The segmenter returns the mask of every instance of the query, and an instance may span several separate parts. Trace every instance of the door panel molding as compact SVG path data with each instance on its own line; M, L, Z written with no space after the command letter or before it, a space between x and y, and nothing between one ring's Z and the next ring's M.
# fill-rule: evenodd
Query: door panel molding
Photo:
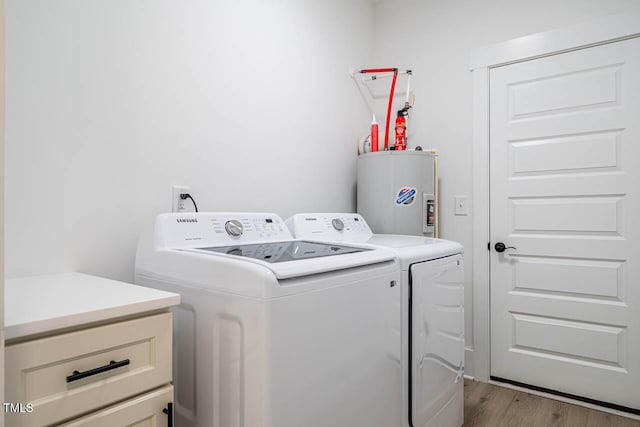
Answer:
M481 381L490 382L490 310L489 271L490 253L487 249L489 238L489 92L489 73L491 69L511 63L525 61L633 38L640 37L640 9L632 12L610 16L561 29L539 33L472 50L470 57L470 68L473 73L473 205L473 245L472 249L473 291L473 320L474 330L472 347L467 349L466 374ZM598 194L606 194L606 187L610 187L612 196L619 195L614 190L621 159L618 140L612 141L612 136L624 130L621 124L612 120L609 135L587 135L583 138L592 138L593 144L598 145L607 153L597 159L591 159L590 169L582 170L571 169L573 165L553 165L558 169L539 172L532 171L522 172L527 175L539 173L543 175L544 187L555 185L554 175L569 173L578 176L583 172L592 173L597 167L601 188ZM523 135L527 135L528 128L534 124L525 119L517 119ZM570 143L573 137L582 139L582 135L572 135L568 130L565 140L552 141L558 143ZM523 168L535 166L535 157L530 163L520 164ZM580 255L589 260L590 255L587 249ZM535 140L545 140L544 129L540 129L541 136ZM509 137L512 142L518 142L518 134ZM571 114L561 114L557 117L570 118ZM541 246L554 242L541 241ZM614 166L613 153L614 149L616 157ZM600 108L594 111L604 111Z
M515 248L505 253L492 252L490 268L491 306L491 375L639 409L640 401L636 392L640 377L640 342L636 339L640 333L640 288L633 285L640 279L640 229L637 225L637 213L640 208L640 192L633 182L640 182L640 128L636 119L640 114L640 98L633 95L640 91L640 37L496 68L490 71L490 236ZM593 130L608 131L613 121L621 124L620 140L625 162L608 187L600 186L601 173L564 174L554 175L553 180L542 176L510 177L508 164L510 141L515 134L529 138L587 132ZM513 293L516 266L528 256L546 256L558 259L584 257L586 251L588 258L625 262L628 281L632 286L625 287L626 298L623 304L603 304L594 298L560 298L556 295L542 296L533 292ZM547 88L538 87L522 95L525 114L534 113L528 120L545 126L549 133L540 133L541 126L530 126L527 133L522 133L521 122L509 119L513 100L508 94L514 84L549 75L563 75L563 79ZM563 156L562 161L582 164L586 149L579 147L573 151L555 153ZM578 287L582 285L584 274L565 274L567 285ZM535 267L521 272L530 274L519 279L534 282L541 280ZM558 111L571 109L571 114L537 114L538 111ZM548 163L556 163L552 152L547 152ZM612 71L594 73L593 69ZM545 181L556 185L538 185ZM548 245L554 239L559 245Z

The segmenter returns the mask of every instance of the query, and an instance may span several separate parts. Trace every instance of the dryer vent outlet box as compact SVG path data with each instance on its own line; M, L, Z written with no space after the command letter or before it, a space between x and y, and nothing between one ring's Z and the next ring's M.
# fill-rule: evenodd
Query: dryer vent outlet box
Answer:
M374 233L413 235L434 237L437 210L435 195L434 155L429 152L419 151L386 151L359 155L357 163L357 210L366 220Z

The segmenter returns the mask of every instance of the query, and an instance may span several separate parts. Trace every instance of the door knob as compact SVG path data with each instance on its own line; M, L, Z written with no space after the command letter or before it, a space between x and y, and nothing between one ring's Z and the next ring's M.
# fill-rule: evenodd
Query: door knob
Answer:
M501 253L505 251L507 249L516 249L516 248L511 246L507 246L502 242L497 242L494 247L497 252Z

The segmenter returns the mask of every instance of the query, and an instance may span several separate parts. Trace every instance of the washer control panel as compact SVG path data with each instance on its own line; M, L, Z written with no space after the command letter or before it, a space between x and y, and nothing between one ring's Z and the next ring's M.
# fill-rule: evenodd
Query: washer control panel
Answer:
M218 246L241 243L243 244L265 242L279 242L291 240L292 236L284 222L278 215L271 213L209 213L205 212L197 213L181 213L161 214L156 221L156 227L164 228L163 232L155 235L164 235L164 242L157 242L157 244L169 247Z
M313 214L297 214L293 216L286 221L287 226L295 238L312 240L313 239L336 241L365 242L371 238L373 234L369 226L361 215L352 213L315 213Z

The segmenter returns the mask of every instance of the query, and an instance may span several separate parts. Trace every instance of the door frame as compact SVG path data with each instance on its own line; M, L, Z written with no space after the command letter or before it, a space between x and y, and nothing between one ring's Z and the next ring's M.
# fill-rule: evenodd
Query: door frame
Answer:
M489 76L492 68L610 43L640 37L640 8L623 14L612 15L564 28L533 34L492 45L473 49L470 58L470 70L473 74L473 226L472 267L473 299L473 344L471 349L467 348L467 358L471 376L480 381L489 382L490 378L490 252L487 246L490 239L489 148Z

